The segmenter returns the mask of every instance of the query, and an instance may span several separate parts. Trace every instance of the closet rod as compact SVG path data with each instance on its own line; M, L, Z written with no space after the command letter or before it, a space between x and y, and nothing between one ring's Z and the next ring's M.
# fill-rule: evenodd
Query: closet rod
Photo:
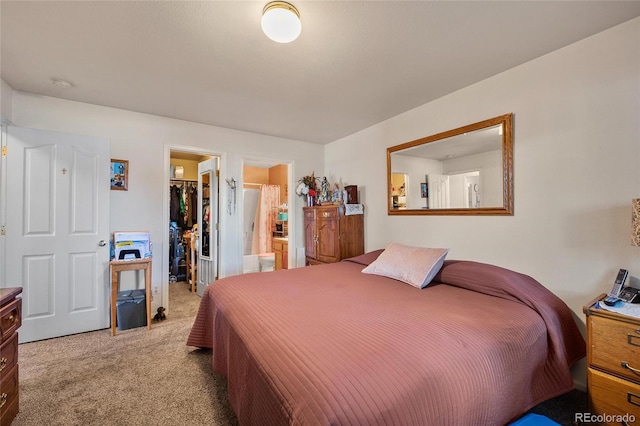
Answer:
M180 182L199 182L196 180L183 179L177 178L170 178L171 182L175 182L173 181Z
M246 182L242 184L245 186L258 186L260 187L264 184L256 183L252 183Z

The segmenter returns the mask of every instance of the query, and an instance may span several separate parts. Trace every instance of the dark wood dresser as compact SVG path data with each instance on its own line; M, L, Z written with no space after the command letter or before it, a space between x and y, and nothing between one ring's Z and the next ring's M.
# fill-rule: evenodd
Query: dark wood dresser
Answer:
M18 335L17 330L21 324L22 300L18 295L23 291L21 287L0 289L0 426L9 426L19 411L18 348Z
M346 214L344 205L328 205L328 206L303 207L305 242L306 266L337 262L343 259L356 256L364 253L364 214L348 215Z

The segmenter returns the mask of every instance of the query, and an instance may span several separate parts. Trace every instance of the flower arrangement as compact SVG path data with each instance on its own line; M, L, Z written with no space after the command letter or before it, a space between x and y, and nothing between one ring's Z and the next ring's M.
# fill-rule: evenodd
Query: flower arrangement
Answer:
M306 196L308 195L314 198L317 194L317 179L312 171L312 174L304 177L299 180L299 184L296 190L296 194L302 196Z

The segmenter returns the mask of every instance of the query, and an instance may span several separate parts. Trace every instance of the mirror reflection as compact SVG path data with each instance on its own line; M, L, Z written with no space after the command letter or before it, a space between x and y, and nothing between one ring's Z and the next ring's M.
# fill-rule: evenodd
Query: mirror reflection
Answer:
M512 157L512 113L389 148L387 152L389 202L388 207L389 214L513 214Z

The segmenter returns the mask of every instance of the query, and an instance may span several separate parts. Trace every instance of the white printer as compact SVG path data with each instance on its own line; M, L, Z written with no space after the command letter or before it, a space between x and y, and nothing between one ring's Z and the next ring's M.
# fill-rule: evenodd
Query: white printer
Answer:
M115 260L129 260L143 258L148 258L152 256L150 238L149 232L143 232L129 231L127 232L114 232L113 236L113 240L115 251Z

